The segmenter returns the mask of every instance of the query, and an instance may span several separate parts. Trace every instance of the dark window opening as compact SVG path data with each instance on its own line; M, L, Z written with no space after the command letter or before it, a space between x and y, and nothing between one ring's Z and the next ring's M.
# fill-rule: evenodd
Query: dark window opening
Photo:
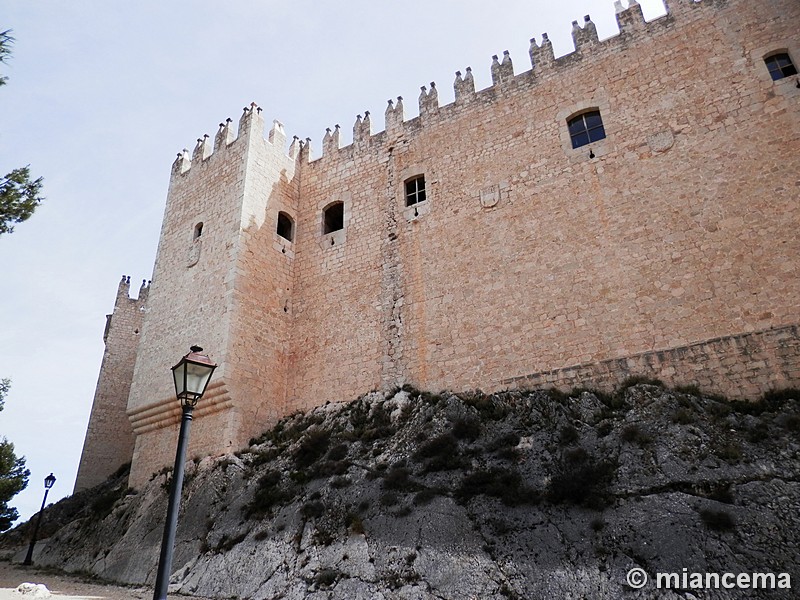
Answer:
M294 223L290 216L283 212L278 212L277 229L277 235L289 241L293 241Z
M343 229L344 223L344 202L337 202L327 207L323 213L323 234L331 233Z
M779 53L768 57L765 60L766 65L773 80L779 80L793 75L797 75L798 72L787 53Z
M406 202L406 206L411 206L426 200L425 180L423 175L408 180L405 184Z
M201 222L195 226L194 231L193 239L197 239L201 237L203 230L203 223Z
M606 137L602 120L599 111L594 111L586 112L568 120L568 128L573 148L578 148L593 142L598 141Z

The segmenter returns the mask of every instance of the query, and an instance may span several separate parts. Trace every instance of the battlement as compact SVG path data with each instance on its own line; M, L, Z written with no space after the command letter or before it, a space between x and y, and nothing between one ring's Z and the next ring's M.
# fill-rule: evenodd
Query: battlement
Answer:
M357 115L354 124L351 144L341 146L340 124L327 128L322 140L322 155L318 160L342 150L355 153L367 151L403 135L410 135L422 125L429 127L476 102L490 102L509 93L534 87L542 81L561 76L570 69L581 68L584 62L631 44L638 38L650 35L673 23L675 15L683 15L719 3L712 0L672 0L673 8L663 1L667 14L646 22L638 0L629 0L625 7L622 0L614 0L615 15L619 33L601 40L589 15L584 16L582 25L576 20L572 22L573 51L556 58L548 33L542 33L540 43L531 37L529 51L530 69L516 74L510 53L506 50L501 58L494 54L490 67L492 85L477 92L471 66L466 67L465 74L456 70L453 85L455 98L453 103L441 105L435 81L422 86L418 101L419 117L405 119L402 96L397 96L397 103L390 99L385 110L385 129L373 133L370 111ZM173 174L186 174L191 168L226 150L243 137L257 131L263 137L265 129L260 108L254 102L244 108L235 132L230 118L219 124L212 150L209 134L198 138L192 153L185 147L178 155L172 166ZM304 164L312 161L311 139L294 136L287 153L288 157ZM273 149L283 151L286 137L282 124L275 120L266 137Z
M186 147L178 153L172 167L172 176L185 175L195 166L210 162L217 157L224 156L230 149L240 147L248 138L261 139L273 152L284 152L286 135L283 125L275 119L265 138L263 133L266 131L261 108L253 101L249 106L244 107L236 129L234 130L232 118L228 118L219 125L212 144L210 136L206 134L196 139L196 143L191 153ZM288 157L293 153L291 148Z
M642 36L648 36L673 22L673 14L664 2L668 13L647 23L637 0L631 0L626 8L621 0L615 0L614 5L619 33L603 40L599 39L596 27L589 15L584 16L582 26L576 21L571 22L574 51L556 58L547 32L541 35L541 43L537 45L536 38L531 38L529 52L530 70L515 74L513 62L508 50L504 51L502 59L493 54L490 69L492 86L476 92L472 68L466 67L464 76L460 70L455 72L454 89L454 102L444 105L440 105L438 90L435 82L422 86L418 100L419 116L406 120L403 113L402 97L398 96L396 104L390 99L385 112L385 130L371 133L368 111L364 119L358 114L353 129L353 143L343 147L339 145L339 135L333 136L328 129L324 138L322 159L344 149L352 153L390 143L399 136L412 134L422 126L433 126L475 103L491 102L510 93L535 87L542 81L563 75L568 69L581 68L583 62L616 50ZM680 0L690 8L702 4L709 5L710 1Z
M115 306L120 305L123 301L137 302L142 304L146 302L150 288L151 282L150 280L143 279L140 287L138 291L138 295L135 297L130 296L130 276L123 275L118 285L118 289L116 299Z

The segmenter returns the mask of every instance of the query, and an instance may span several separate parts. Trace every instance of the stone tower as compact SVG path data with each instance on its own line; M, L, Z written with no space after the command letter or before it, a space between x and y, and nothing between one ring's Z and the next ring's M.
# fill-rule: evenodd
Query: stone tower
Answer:
M208 135L200 139L190 157L187 151L180 153L173 166L153 278L127 410L136 436L131 483L140 482L151 474L153 462L136 460L143 451L163 464L170 464L180 415L169 370L194 343L204 347L219 367L197 412L188 454L233 451L245 445L254 428L263 427L282 411L286 390L288 300L292 282L292 244L284 239L280 252L266 251L279 242L272 228L264 229L265 222L273 223L280 211L294 219L296 190L293 182L295 163L285 152L285 133L276 121L265 140L261 110L254 104L245 108L236 133L230 120L220 124L212 149ZM231 398L261 398L260 402L231 402Z
M143 313L149 290L148 283L143 281L137 298L129 298L130 277L123 276L118 287L113 313L107 316L104 338L105 348L74 491L92 487L102 482L122 465L130 461L134 445L134 434L126 414L129 392L141 334Z

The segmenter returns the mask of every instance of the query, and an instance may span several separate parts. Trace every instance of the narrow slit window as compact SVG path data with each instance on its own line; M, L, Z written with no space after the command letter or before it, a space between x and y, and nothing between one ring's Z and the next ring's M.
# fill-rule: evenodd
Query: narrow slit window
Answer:
M194 228L193 239L196 239L200 238L203 232L203 224L204 223L200 222L196 224Z
M773 80L779 80L793 75L797 75L798 71L787 53L778 53L765 58L765 63Z
M606 137L602 120L599 110L586 112L568 120L568 128L573 148L578 148L600 140Z
M411 206L426 200L425 180L423 175L415 177L406 181L405 185L406 197L406 206Z
M342 230L344 226L344 202L337 202L328 206L323 212L323 235L337 231Z
M294 227L294 223L291 217L286 212L278 212L277 229L277 235L291 242L293 241Z

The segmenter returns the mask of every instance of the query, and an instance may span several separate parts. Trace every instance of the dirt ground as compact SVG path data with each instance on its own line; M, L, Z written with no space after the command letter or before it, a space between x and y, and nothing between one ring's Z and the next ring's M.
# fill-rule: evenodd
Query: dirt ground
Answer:
M23 600L32 596L19 594L13 591L22 583L27 582L45 585L52 594L52 599L69 598L73 600L149 600L153 594L153 589L145 587L126 587L90 582L75 576L55 572L48 569L39 569L35 566L27 567L7 562L0 562L0 600ZM170 595L169 600L210 600L212 599L175 595Z

